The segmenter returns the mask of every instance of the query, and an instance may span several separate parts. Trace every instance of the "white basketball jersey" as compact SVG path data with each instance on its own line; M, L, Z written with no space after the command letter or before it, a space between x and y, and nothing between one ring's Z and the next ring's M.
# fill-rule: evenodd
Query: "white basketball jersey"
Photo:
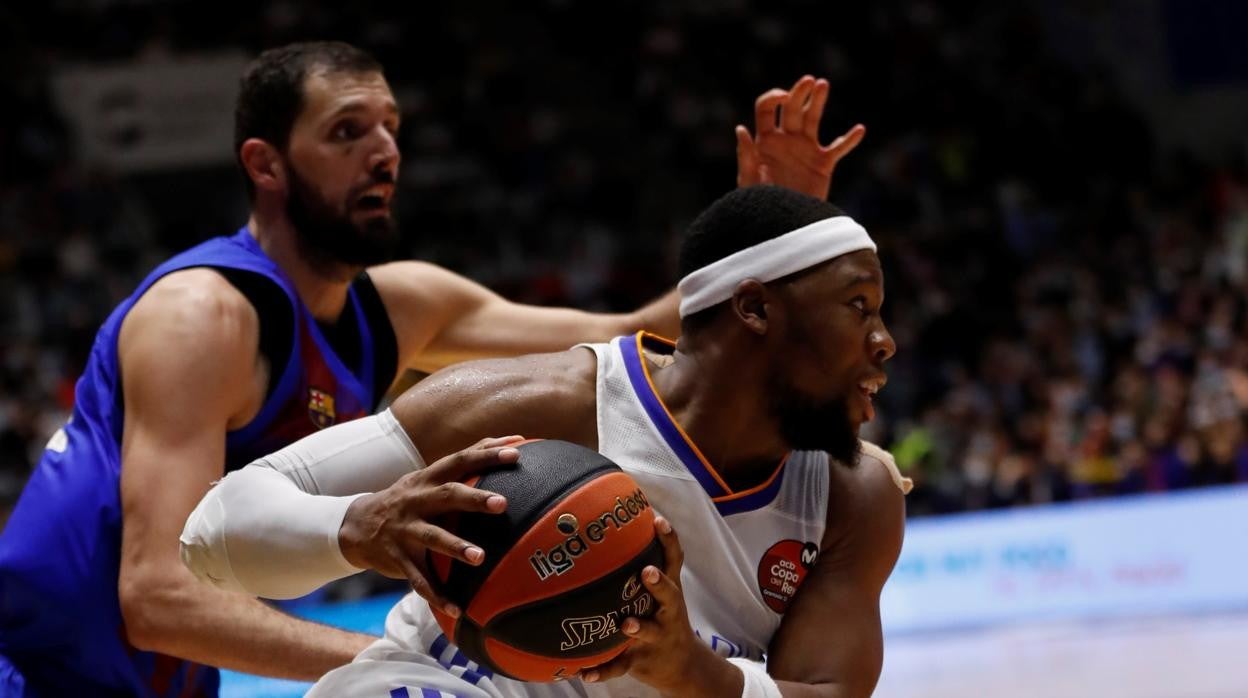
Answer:
M599 451L616 463L639 483L657 512L669 520L680 537L685 556L682 583L692 625L701 638L726 657L761 659L792 597L817 556L825 527L829 463L825 452L794 452L785 459L766 482L750 490L735 493L728 487L668 412L649 378L653 364L645 356L670 354L671 346L652 336L640 334L617 339L609 344L589 346L598 355L597 408Z
M649 377L654 363L673 350L670 342L642 333L605 344L583 345L597 355L597 411L598 449L637 481L656 511L669 519L679 536L685 556L681 581L692 627L699 637L722 656L761 660L791 600L817 558L826 523L830 461L824 452L792 452L763 484L746 491L732 491L668 412ZM399 602L387 621L386 637L361 654L353 663L326 676L312 695L368 694L364 686L418 686L458 695L545 698L584 696L608 698L657 698L658 692L627 675L601 684L585 684L577 679L549 684L525 684L496 676L464 658L440 631L425 601L411 593ZM863 458L886 461L900 487L901 479L890 459L873 446Z

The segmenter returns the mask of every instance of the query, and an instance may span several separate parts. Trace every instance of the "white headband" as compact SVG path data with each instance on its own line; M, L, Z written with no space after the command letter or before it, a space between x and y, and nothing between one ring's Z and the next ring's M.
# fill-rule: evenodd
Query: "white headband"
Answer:
M837 216L819 221L739 251L688 274L677 284L681 299L679 311L682 318L730 299L738 283L751 278L766 283L851 252L867 249L875 252L876 246L864 228L848 216Z

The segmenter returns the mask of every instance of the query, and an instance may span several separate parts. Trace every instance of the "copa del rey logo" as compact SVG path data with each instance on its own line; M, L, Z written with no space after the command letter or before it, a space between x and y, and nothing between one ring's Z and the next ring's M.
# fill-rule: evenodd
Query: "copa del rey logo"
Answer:
M804 579L817 560L819 549L815 543L789 539L778 542L770 547L761 558L758 570L758 583L763 600L775 613L784 613Z

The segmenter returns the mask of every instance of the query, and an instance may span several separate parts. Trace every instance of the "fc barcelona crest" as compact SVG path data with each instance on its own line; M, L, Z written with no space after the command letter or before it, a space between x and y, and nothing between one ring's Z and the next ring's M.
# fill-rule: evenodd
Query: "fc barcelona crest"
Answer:
M336 420L335 405L333 395L315 388L309 388L309 396L308 411L311 421L319 430L334 424Z

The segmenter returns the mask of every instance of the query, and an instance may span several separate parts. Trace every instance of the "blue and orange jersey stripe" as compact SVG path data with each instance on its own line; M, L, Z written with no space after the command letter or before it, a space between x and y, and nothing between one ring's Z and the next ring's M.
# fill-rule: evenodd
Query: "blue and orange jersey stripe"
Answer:
M645 332L639 332L635 335L617 339L631 385L643 409L666 443L712 500L720 514L725 516L761 508L773 502L782 485L787 455L780 462L767 480L755 487L738 492L733 491L669 411L656 389L643 353L646 348L668 354L675 346L673 341Z

